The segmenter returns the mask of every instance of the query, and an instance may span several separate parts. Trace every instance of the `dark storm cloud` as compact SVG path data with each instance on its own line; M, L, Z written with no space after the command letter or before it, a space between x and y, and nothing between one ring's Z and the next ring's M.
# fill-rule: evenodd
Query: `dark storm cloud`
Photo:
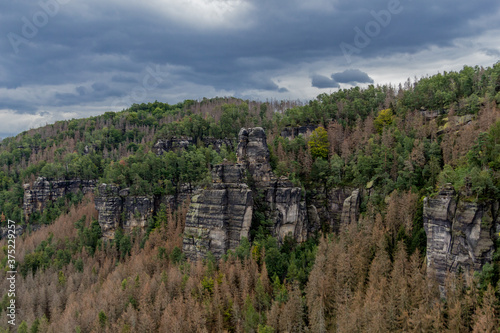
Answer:
M335 81L339 83L344 83L354 85L358 83L374 83L373 79L368 76L368 74L357 69L349 69L342 72L340 72L332 74L332 79Z
M322 75L321 75L316 74L312 76L312 86L314 87L323 89L324 88L336 88L340 87L339 83L332 79Z
M474 2L450 0L437 1L423 0L419 1L401 0L395 7L396 0L359 0L351 1L313 0L306 2L295 0L251 1L252 10L241 19L249 25L236 28L227 27L204 29L188 21L184 24L174 21L152 6L137 7L136 2L62 1L55 16L47 15L47 23L40 26L32 36L26 36L26 21L33 25L37 14L45 10L36 0L8 1L0 3L0 53L0 89L72 85L77 89L56 93L39 103L0 98L0 109L9 108L25 112L35 112L41 103L45 106L74 106L104 103L109 99L129 95L136 89L146 89L146 100L155 99L154 94L183 84L211 87L216 90L232 91L238 96L250 90L284 93L290 89L273 80L277 73L291 73L300 65L337 57L341 63L335 65L341 68L350 67L341 45L349 45L350 59L381 57L401 52L411 54L435 46L451 46L456 38L479 36L488 29L498 28L499 0L481 0ZM374 82L367 74L356 69L333 74L332 79L319 75L312 75L312 85L318 88L336 88L341 83L357 84ZM148 69L157 65L163 67L161 75L148 77ZM157 79L154 91L145 83ZM41 0L45 3L59 0Z

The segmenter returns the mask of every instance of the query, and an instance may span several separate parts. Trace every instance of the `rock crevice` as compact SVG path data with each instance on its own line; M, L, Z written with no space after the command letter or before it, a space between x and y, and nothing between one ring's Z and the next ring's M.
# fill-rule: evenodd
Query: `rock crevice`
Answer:
M249 237L255 196L261 192L266 208L265 217L272 222L271 233L281 241L288 235L295 238L300 243L307 239L309 230L308 217L304 193L301 188L295 187L287 178L277 179L272 171L270 163L270 154L267 146L266 135L261 127L247 129L243 127L239 133L239 141L237 151L237 165L222 164L215 166L212 171L213 177L213 184L199 195L192 198L191 205L187 216L183 247L187 257L194 260L205 257L209 251L218 259L227 251L235 249L243 237ZM249 179L252 184L246 184Z
M62 180L53 180L51 181L44 177L39 177L32 185L28 184L24 184L24 188L23 209L25 220L29 221L31 215L35 212L42 212L49 202L53 202L69 194L76 194L81 191L84 195L93 192L97 184L97 180L84 180L80 179Z
M494 239L500 222L498 218L498 203L491 200L483 202L471 202L458 195L449 183L441 189L437 196L424 199L423 217L425 230L427 235L427 258L428 274L435 274L439 284L443 287L447 273L461 271L467 274L471 271L479 271L485 263L491 262L494 250Z

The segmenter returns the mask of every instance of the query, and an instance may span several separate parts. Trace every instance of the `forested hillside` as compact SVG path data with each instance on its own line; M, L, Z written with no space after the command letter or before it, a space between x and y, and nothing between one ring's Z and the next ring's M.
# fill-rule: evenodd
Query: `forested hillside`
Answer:
M59 122L3 139L0 144L0 207L2 227L6 227L8 218L24 229L16 241L18 332L446 332L496 332L500 326L500 253L498 205L500 201L500 62L490 68L465 66L461 71L442 73L400 85L357 87L321 95L304 105L299 102L256 102L230 98L203 99L171 105L159 102L131 106L120 112L108 112L100 116ZM290 236L280 241L272 232L260 198L255 198L250 236L218 260L210 254L202 261L189 261L183 251L183 236L190 199L173 207L159 203L144 228L116 229L113 239L104 237L94 202L99 184L113 184L135 196L178 196L187 187L201 190L212 185L214 165L236 163L236 142L241 128L262 127L266 132L272 170L278 179L288 179L304 192L306 203L313 199L328 205L323 196L338 189L357 189L363 192L357 221L343 226L323 220L306 242L298 243ZM427 267L426 252L429 246L424 228L424 198L440 198L442 188L449 188L460 201L490 207L492 218L482 218L481 229L491 235L494 250L474 273L458 267L447 275L444 286ZM97 187L93 193L67 192L27 211L26 192L41 177L49 181L96 180ZM4 312L9 303L7 273L7 242L1 239L0 325L5 332L13 331ZM161 140L188 139L191 144L159 153L153 147ZM284 135L306 125L312 129L305 135ZM219 139L224 143L219 147L206 143Z

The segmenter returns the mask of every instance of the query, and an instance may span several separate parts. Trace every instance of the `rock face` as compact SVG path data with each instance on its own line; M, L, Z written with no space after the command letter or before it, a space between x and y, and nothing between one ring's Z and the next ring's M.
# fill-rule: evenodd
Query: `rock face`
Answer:
M311 134L318 126L316 125L305 125L307 126L293 127L285 127L281 132L281 137L287 138L288 139L292 139L298 136L299 135L307 136Z
M218 165L214 172L216 181L211 187L192 197L190 207L186 219L183 243L184 252L192 261L205 257L209 251L218 259L229 250L238 247L241 237L248 237L252 220L253 204L252 192L247 185L242 183L244 171L241 165Z
M194 138L188 137L172 137L174 138L162 139L158 140L154 145L152 149L157 155L161 155L169 151L172 151L180 149L187 149L191 145L197 144ZM225 145L232 150L234 146L234 141L227 139L218 139L210 137L205 137L201 140L205 147L212 146L215 151L219 153L223 146Z
M239 142L237 150L238 163L242 164L249 172L255 182L270 182L271 180L275 180L274 174L272 172L270 164L270 153L267 144L265 131L260 126L255 128L242 128L239 133Z
M41 212L46 206L49 201L55 201L71 193L75 194L80 191L84 194L94 191L97 183L95 180L83 180L79 179L50 181L43 177L39 177L32 185L28 184L24 184L24 189L23 210L26 221L28 221L31 215L35 212Z
M307 240L309 228L308 217L306 206L305 197L303 197L302 189L298 187L293 187L292 183L284 178L269 184L264 189L264 193L265 200L269 209L265 214L273 223L272 233L281 243L288 234L298 242L303 242Z
M163 204L168 208L173 210L181 204L197 190L183 184L180 185L176 195L155 196L135 196L130 194L130 190L127 188L122 189L116 185L108 184L101 184L98 188L97 194L95 198L95 206L98 213L98 221L103 232L103 236L109 239L113 239L116 228L120 227L125 230L131 230L136 227L144 228Z
M98 195L95 199L95 205L98 212L98 220L105 238L113 239L116 228L121 227L125 230L130 230L136 227L146 227L149 218L153 216L154 201L152 197L144 196L130 196L128 189L120 190L118 186L105 184L101 184L98 189Z
M161 139L157 141L154 145L152 149L157 155L161 155L166 152L178 149L187 149L188 146L194 144L194 143L193 139L188 137L182 138L177 138L173 138L165 139Z
M262 194L263 202L267 208L265 212L266 219L272 220L271 233L281 241L289 234L301 243L307 239L309 230L308 217L305 200L305 196L300 187L293 187L292 183L285 178L277 180L272 172L270 164L270 155L267 145L265 132L262 128L240 129L237 154L238 158L238 164L232 165L224 164L215 166L212 172L213 183L210 188L203 190L199 196L193 196L186 221L183 249L187 257L194 260L205 257L209 251L218 259L228 250L234 249L238 246L242 237L248 237L252 219L254 201L258 193ZM245 184L248 178L252 184Z
M360 191L356 188L349 197L345 199L342 210L341 219L341 225L347 225L357 221L359 217L359 213L361 201Z
M459 197L450 184L442 188L437 196L433 198L425 198L423 214L424 226L427 236L427 258L428 274L435 274L439 284L443 287L447 272L455 272L460 270L467 274L472 270L479 271L486 262L491 262L494 249L494 241L500 222L498 216L499 202L488 201L480 203L467 201Z
M331 231L338 231L341 224L344 207L347 198L351 196L353 190L349 188L334 188L327 190L323 188L318 188L308 192L308 197L307 199L308 205L307 209L308 213L309 224L310 224L309 228L314 231L319 230L325 227L325 222L328 227L327 229ZM353 208L359 210L359 206L351 207L349 209Z

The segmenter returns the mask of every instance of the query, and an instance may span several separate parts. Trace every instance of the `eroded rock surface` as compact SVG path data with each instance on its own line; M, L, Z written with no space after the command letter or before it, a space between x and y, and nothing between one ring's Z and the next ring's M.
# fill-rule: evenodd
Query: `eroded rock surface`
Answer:
M98 212L98 220L103 232L103 236L110 239L114 238L114 232L119 226L125 230L130 230L137 226L142 228L146 226L149 218L153 217L154 205L154 201L153 197L147 196L130 196L128 189L120 189L117 185L100 184L98 191L98 195L95 199L95 205Z
M50 181L43 177L39 177L32 185L28 184L24 184L23 210L26 221L28 221L31 215L35 212L42 212L48 202L56 201L61 198L70 193L75 194L81 191L84 195L91 192L96 188L97 181L93 180L83 180L79 179L65 180L58 180Z
M155 154L160 155L170 151L181 150L187 149L191 145L197 144L196 139L189 137L171 137L173 138L160 139L154 144L152 149ZM201 139L201 141L205 147L212 146L215 151L219 153L224 145L228 147L231 151L234 146L234 141L227 139L218 139L211 137L205 137Z
M470 270L479 271L485 263L491 262L494 249L494 240L497 236L495 232L499 225L498 214L498 202L488 201L479 203L467 201L456 193L450 184L441 189L438 195L432 198L425 198L423 214L424 226L427 236L427 258L428 274L434 274L441 286L443 286L447 273L461 271L468 274Z
M350 197L353 191L351 188L334 188L326 190L321 187L308 192L308 204L307 211L308 209L309 228L312 232L328 226L326 230L333 231L338 231L342 220L342 213L344 209L345 200ZM359 206L357 206L357 210L359 211ZM322 224L327 224L323 226Z
M252 177L254 181L258 183L263 182L269 182L276 179L272 172L270 164L270 155L267 143L265 131L260 126L255 128L242 128L239 133L239 142L237 152L238 162L246 168Z
M131 195L129 188L124 188L111 184L101 184L98 188L97 194L95 198L95 206L98 213L98 221L103 232L103 236L110 239L114 238L114 232L119 226L126 231L131 230L136 227L145 228L148 224L148 219L150 221L163 204L167 209L174 210L182 204L195 193L198 189L185 184L180 184L175 195L150 196L143 196Z
M266 140L266 134L262 128L258 128L240 129L237 154L238 164L223 164L215 166L212 172L213 183L210 188L203 190L201 194L192 198L186 223L183 247L184 251L189 258L194 259L204 258L209 251L219 259L227 250L236 248L239 244L242 237L248 237L252 219L254 200L257 196L262 195L263 204L267 207L265 214L266 218L272 221L271 233L281 241L288 235L294 237L300 243L307 239L309 230L308 217L304 193L285 178L277 179L272 172L270 164L270 156Z
M357 222L359 215L360 211L361 197L359 189L355 189L350 196L345 199L342 209L341 218L341 224L346 225Z
M318 126L319 125L305 125L307 126L293 127L285 127L281 132L281 137L287 138L288 139L292 139L300 135L306 136L306 137L310 135Z
M217 181L211 187L192 197L190 207L186 219L183 244L183 249L186 256L192 260L204 258L209 251L218 259L229 250L234 249L239 245L241 238L248 237L252 220L253 204L252 192L246 184L241 183L243 172L241 165L218 165L215 170Z

